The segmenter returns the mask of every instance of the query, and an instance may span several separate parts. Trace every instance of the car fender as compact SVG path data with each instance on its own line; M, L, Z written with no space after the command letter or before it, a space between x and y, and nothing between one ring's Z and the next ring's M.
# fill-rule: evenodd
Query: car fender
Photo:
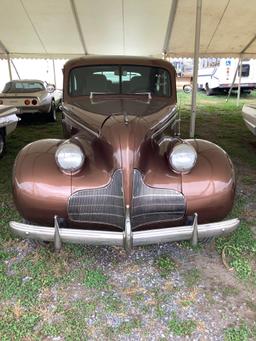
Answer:
M235 178L235 174L233 165L227 153L222 148L211 142L199 139L197 140L184 140L194 146L198 154L197 163L190 173L182 175L182 191L185 197L187 206L187 215L190 216L197 212L200 223L222 220L229 213L232 208L234 200L236 183Z
M13 173L13 195L15 204L19 212L26 220L40 224L53 225L54 214L64 218L68 218L67 207L68 201L71 193L80 189L102 187L106 185L110 182L113 171L112 166L108 164L97 149L100 148L102 153L102 148L95 144L86 143L85 140L82 145L78 139L74 138L85 154L85 163L79 172L74 174L66 174L60 170L55 161L55 154L59 145L65 141L60 139L46 139L33 142L24 147L17 156L14 164ZM99 155L98 159L95 155Z

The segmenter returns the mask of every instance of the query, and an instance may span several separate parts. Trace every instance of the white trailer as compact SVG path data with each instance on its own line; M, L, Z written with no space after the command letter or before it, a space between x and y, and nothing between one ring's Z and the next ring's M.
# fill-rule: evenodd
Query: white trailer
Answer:
M236 75L235 80L233 87L233 90L237 90L238 88L240 72L240 67L238 67L239 60L234 58L226 59L222 59L216 58L212 59L208 58L208 59L203 58L200 62L200 67L198 73L198 89L205 90L208 96L221 91L226 92L230 89L235 75ZM249 60L243 60L242 65L241 81L240 85L241 89L241 92L249 92L252 90L256 89L256 60L251 59Z

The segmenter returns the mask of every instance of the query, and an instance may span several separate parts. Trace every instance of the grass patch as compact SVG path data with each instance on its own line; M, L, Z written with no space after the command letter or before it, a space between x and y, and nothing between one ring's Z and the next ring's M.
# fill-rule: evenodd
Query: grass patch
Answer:
M168 323L169 330L175 335L178 336L182 336L191 335L196 329L197 325L195 321L190 319L185 320L181 320L181 319L177 317L177 315L173 313L172 318Z
M86 287L88 288L92 288L99 289L105 287L107 283L107 276L103 274L104 273L98 270L87 270L85 274L85 277L83 282Z
M128 321L126 321L122 322L117 328L116 327L114 332L117 336L118 335L122 334L129 335L136 329L137 329L141 328L142 324L140 319L138 318L134 318Z
M256 336L256 325L250 328L244 323L242 324L234 327L230 327L226 329L225 328L224 337L224 341L240 341L255 340Z
M233 267L237 274L240 279L247 280L253 276L255 272L252 265L252 261L256 254L256 241L251 230L249 226L246 222L242 222L237 230L230 236L219 238L217 239L216 244L217 251L221 252L224 250L227 259L230 267Z
M187 270L187 271L183 273L183 278L186 286L190 288L196 286L200 280L201 278L201 273L198 269L194 268L194 269Z
M166 255L162 255L155 259L155 264L159 272L162 277L166 277L172 272L176 270L177 266L173 259L170 256Z
M15 315L12 309L8 308L0 313L0 338L2 341L13 340L19 340L33 336L35 327L38 323L41 317L37 314L34 314L30 312L23 312L21 316Z
M39 334L45 337L63 337L67 340L82 340L87 339L89 330L86 320L95 312L96 305L95 302L86 302L79 300L74 302L66 308L60 306L56 315L54 316L59 318L55 319L58 320L51 323L45 323L40 330Z

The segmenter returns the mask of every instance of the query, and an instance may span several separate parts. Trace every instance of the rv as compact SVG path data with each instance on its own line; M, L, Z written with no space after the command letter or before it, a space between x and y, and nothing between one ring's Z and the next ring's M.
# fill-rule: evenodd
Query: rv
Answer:
M238 64L238 59L230 58L231 59L209 58L202 58L200 62L198 74L198 89L205 90L207 95L208 96L213 94L217 92L224 92L229 90L232 84L234 76L236 72ZM246 92L248 93L256 88L256 60L251 59L249 60L243 60L242 65L241 82L240 84L241 88L241 92ZM238 88L240 73L240 67L239 65L233 88L235 90L239 89Z

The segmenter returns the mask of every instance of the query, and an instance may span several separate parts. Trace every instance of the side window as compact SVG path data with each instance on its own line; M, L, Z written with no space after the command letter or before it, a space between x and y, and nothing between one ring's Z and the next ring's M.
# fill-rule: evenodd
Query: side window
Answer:
M242 64L242 72L241 77L248 77L250 73L250 65L248 64ZM238 76L240 76L240 66L238 69Z

